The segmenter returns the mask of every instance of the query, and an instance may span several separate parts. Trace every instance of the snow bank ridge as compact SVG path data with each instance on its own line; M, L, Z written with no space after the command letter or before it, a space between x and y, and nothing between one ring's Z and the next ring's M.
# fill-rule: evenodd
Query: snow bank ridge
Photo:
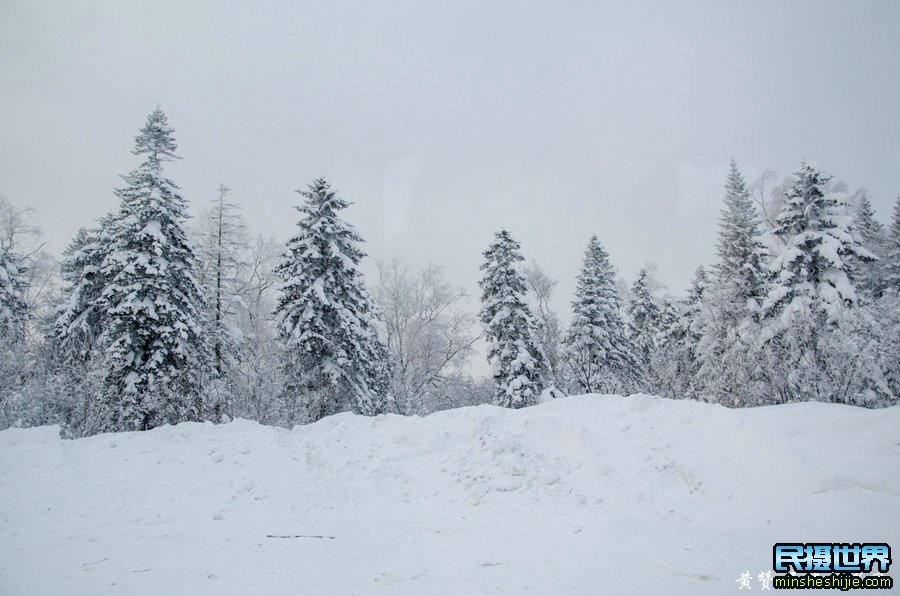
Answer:
M875 466L859 466L868 453L882 461L900 462L900 407L877 411L817 403L734 410L718 406L638 395L629 397L588 395L557 400L520 411L481 406L438 413L424 418L389 415L370 418L345 413L288 431L244 421L221 425L187 423L142 433L113 434L72 441L59 440L55 427L0 432L5 501L13 508L30 508L36 499L16 489L34 491L34 482L10 482L54 469L56 483L64 483L66 474L88 477L88 483L72 483L93 494L83 495L111 514L131 516L162 507L172 515L225 517L240 504L296 508L345 506L361 499L400 503L420 502L480 504L512 497L598 508L635 507L651 518L689 514L689 508L675 513L672 498L703 501L705 507L726 506L737 498L754 508L775 506L786 488L806 493L858 489L900 495L900 463L890 472ZM166 506L175 495L179 507Z

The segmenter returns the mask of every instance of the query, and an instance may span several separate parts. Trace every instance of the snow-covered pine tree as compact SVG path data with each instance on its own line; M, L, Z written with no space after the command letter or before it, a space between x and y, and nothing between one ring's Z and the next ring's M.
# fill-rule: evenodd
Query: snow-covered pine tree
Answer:
M772 285L762 307L769 331L763 337L772 338L791 324L794 317L812 316L819 324L834 323L844 309L858 304L858 294L852 282L852 271L848 258L855 257L864 261L874 259L873 255L862 247L852 226L852 217L848 203L842 194L823 192L830 177L804 162L796 174L797 180L788 192L774 232L784 242L785 250L774 259L770 266L773 277Z
M743 337L758 319L760 306L767 289L767 252L759 238L757 212L736 162L732 159L725 186L724 207L721 214L717 246L718 262L715 266L713 279L707 280L701 319L695 320L694 325L703 324L702 336L695 345L697 375L692 384L692 390L707 399L733 406L747 401L747 383L741 369L747 358L750 342L744 341Z
M708 299L708 291L711 285L709 276L705 267L701 264L695 271L693 276L684 301L684 308L682 312L680 324L684 330L691 353L695 352L697 346L705 334L705 318L704 307Z
M724 208L721 213L717 250L719 261L715 267L717 280L725 299L724 303L731 307L723 314L726 325L735 328L747 315L756 313L766 290L766 273L763 261L764 249L759 240L758 215L737 163L732 159L725 187Z
M348 207L350 203L338 197L323 177L311 182L307 191L298 191L304 201L297 208L301 215L297 224L299 231L289 242L276 271L282 281L281 292L275 311L279 324L279 335L284 345L285 398L289 408L288 423L314 421L335 413L349 410L361 415L374 415L384 412L387 404L389 376L387 351L377 336L373 304L357 266L365 255L358 245L364 241L352 226L339 217L338 212Z
M115 191L121 202L111 232L110 252L105 256L101 269L105 285L97 306L105 312L103 341L106 348L107 365L104 422L102 430L144 430L163 424L200 419L202 382L208 371L207 345L203 336L202 291L196 278L197 262L194 250L184 231L186 202L178 193L178 187L163 174L163 163L176 159L176 142L165 114L158 108L151 113L136 139L135 155L144 156L143 163L123 178L127 186Z
M900 361L900 194L898 194L893 210L891 224L884 230L881 268L882 276L882 296L867 307L868 313L875 323L877 347L882 372L892 398L885 399L883 403L874 405L893 405L900 401Z
M684 386L685 379L682 373L683 366L679 361L679 357L682 353L684 332L682 328L682 314L683 302L674 300L664 296L660 308L660 330L657 336L657 346L651 366L655 376L658 394L674 399L683 399L689 396Z
M621 314L621 302L615 280L615 270L609 260L609 256L595 234L590 240L586 249L581 270L577 277L575 297L572 303L573 318L565 339L567 361L578 390L587 393L626 393L634 383L632 372L635 364L631 355Z
M864 245L867 243L878 243L884 230L884 226L876 219L874 208L871 202L870 194L867 189L861 188L855 192L851 202L854 209L854 225Z
M635 372L639 379L640 389L651 392L657 388L652 371L651 365L657 345L657 337L661 330L661 312L650 291L648 284L648 273L646 269L642 268L630 289L630 299L627 306L626 336L632 347L632 353L636 363Z
M884 287L889 289L900 299L900 193L898 195L894 205L892 222L887 232L887 236L885 244L884 269L885 273L884 278Z
M105 326L105 306L101 305L101 294L106 285L102 270L103 261L111 251L114 214L107 214L92 228L81 228L65 250L60 268L64 284L62 301L56 310L56 318L51 332L52 356L46 364L48 368L48 401L44 405L54 411L49 420L62 426L69 436L85 436L96 433L108 422L100 415L111 411L103 399L104 357L102 337Z
M705 353L708 347L710 320L709 297L711 282L706 268L701 264L695 271L682 306L676 332L677 346L672 355L677 364L679 382L678 386L684 393L685 398L700 399L704 397L704 385L698 377L698 373L704 364L711 364L713 359Z
M778 401L810 400L848 402L860 399L861 391L883 384L880 379L867 378L864 371L877 369L846 347L854 345L858 317L851 316L850 310L858 304L858 294L854 286L850 257L865 261L875 258L860 244L852 225L852 213L844 194L824 192L830 178L804 162L788 192L774 232L783 241L784 249L771 263L772 285L762 307L763 318L760 339L765 346L761 353L760 373L766 381L770 394Z
M854 227L862 244L866 249L880 258L884 255L885 233L884 227L876 218L869 193L864 187L855 192L851 200L854 218ZM854 282L867 303L880 297L884 289L883 263L878 261L852 259L855 272Z
M26 268L19 256L0 243L0 340L12 341L23 337L25 332L24 325L28 318L28 307L25 300L26 278Z
M527 288L523 277L516 265L525 259L520 253L520 245L505 229L495 233L495 238L483 254L485 261L479 269L485 273L479 283L482 292L479 318L484 325L488 350L487 357L492 369L495 390L494 395L496 405L511 408L520 408L535 404L542 390L544 367L542 355L534 343L533 336L537 324L528 306L526 298Z
M23 399L23 380L29 376L31 369L30 355L24 344L25 328L28 312L25 296L25 271L20 258L9 249L4 242L0 241L0 430L20 424L28 418L23 415L27 410L33 409L30 400Z
M99 220L98 226L93 228L80 228L76 235L64 252L60 267L62 277L67 285L65 289L65 300L58 310L53 335L68 349L72 349L81 359L88 358L103 330L103 317L105 313L99 306L98 301L105 286L105 281L101 270L105 258L110 252L112 241L111 233L115 215L109 214Z

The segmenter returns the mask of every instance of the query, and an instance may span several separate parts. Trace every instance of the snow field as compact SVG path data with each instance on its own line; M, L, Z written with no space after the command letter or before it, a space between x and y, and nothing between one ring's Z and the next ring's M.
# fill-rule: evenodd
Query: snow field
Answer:
M781 541L883 541L900 546L900 407L872 410L818 403L735 410L707 404L642 396L625 397L588 395L557 400L519 411L487 406L459 409L424 417L338 415L289 431L240 420L227 425L183 424L142 433L111 434L73 441L59 440L56 427L0 431L0 593L5 594L695 594L729 594L741 572L770 569L772 544Z

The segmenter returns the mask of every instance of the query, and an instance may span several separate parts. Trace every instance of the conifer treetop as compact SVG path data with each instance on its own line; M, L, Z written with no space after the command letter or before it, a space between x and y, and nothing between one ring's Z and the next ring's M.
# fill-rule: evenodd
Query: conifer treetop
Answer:
M727 297L734 305L728 318L742 318L748 301L757 301L764 292L764 279L763 264L765 250L759 240L758 216L745 182L736 162L731 160L725 187L724 207L721 211L719 231L717 243L718 262L713 269Z
M177 145L174 135L174 130L168 123L168 118L158 105L148 117L144 126L140 129L139 133L135 138L135 148L132 154L139 155L148 155L150 161L158 164L163 161L172 161L181 158L176 155Z
M584 254L582 267L576 278L576 287L575 296L572 302L574 314L573 326L580 321L593 321L602 314L604 318L613 314L618 315L620 303L614 279L615 271L609 260L609 256L596 235L592 235Z
M294 207L303 215L296 225L304 231L294 240L299 240L316 238L320 245L307 247L310 257L328 254L335 258L341 258L343 267L354 270L366 254L359 246L364 240L352 225L340 218L337 213L353 204L338 196L323 176L312 181L307 190L297 190L305 201ZM329 244L322 244L325 238L334 239Z
M878 237L882 232L885 227L876 219L874 207L871 202L870 195L867 189L861 187L854 195L854 223L860 236L867 242L877 241Z

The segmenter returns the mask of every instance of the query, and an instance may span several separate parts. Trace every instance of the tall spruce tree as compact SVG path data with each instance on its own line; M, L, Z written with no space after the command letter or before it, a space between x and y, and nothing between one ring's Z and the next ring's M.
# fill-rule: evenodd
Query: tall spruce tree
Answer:
M630 289L630 298L627 308L627 318L626 335L631 344L636 363L635 372L641 380L639 384L641 389L645 391L653 391L656 387L653 371L651 366L657 346L658 335L662 330L660 309L653 298L648 285L648 273L646 269L642 268Z
M887 232L887 236L885 244L884 269L885 273L884 278L884 286L900 298L900 193L898 195L894 205L892 222Z
M863 393L883 385L878 367L872 366L868 349L864 321L855 308L859 300L853 281L851 258L865 261L875 258L861 246L852 225L850 206L843 193L826 192L829 177L804 162L787 194L774 232L781 240L785 249L771 262L772 285L762 307L761 350L758 371L767 388L767 399L778 401L813 400L858 403L864 400Z
M295 417L288 416L288 421L314 421L331 414L348 410L365 415L374 415L384 412L387 406L389 373L386 349L377 336L374 314L374 304L365 287L358 266L365 254L358 246L363 240L352 226L340 218L338 213L351 204L336 195L323 177L311 182L307 191L298 191L304 201L297 208L302 216L297 224L299 231L289 242L276 271L283 283L275 312L279 322L279 335L284 344L284 372L287 379L285 398Z
M686 296L683 302L678 325L676 359L681 387L685 393L685 397L696 399L704 397L706 387L698 374L704 366L712 365L715 354L708 354L710 335L709 331L710 323L709 293L711 284L708 272L701 264L695 271Z
M603 246L595 234L590 240L586 249L581 270L578 275L574 299L572 303L573 319L565 339L567 360L578 391L590 393L626 393L633 384L632 372L634 363L625 334L625 325L621 315L621 302L615 280L615 271Z
M100 272L105 284L96 305L105 312L103 341L106 348L107 364L105 406L103 430L145 430L162 424L201 419L201 385L208 368L207 348L202 332L202 293L196 277L196 256L184 230L186 202L178 193L178 187L163 174L163 163L176 159L176 142L165 114L158 108L151 113L136 139L134 154L145 158L137 168L124 177L126 187L115 190L121 205L112 225L109 252L104 258Z
M853 196L851 202L853 213L854 226L862 245L880 259L884 257L885 247L885 232L884 227L876 218L869 193L865 188L860 188ZM855 276L854 282L865 300L870 302L879 298L884 290L883 259L879 261L852 259Z
M65 250L60 267L62 277L65 283L63 299L56 312L57 316L51 335L54 346L54 357L51 362L53 381L64 387L63 397L55 409L64 431L72 436L86 436L98 431L97 425L109 423L97 414L108 413L110 408L102 408L104 366L101 340L105 323L105 312L98 303L105 285L101 269L105 256L109 254L111 223L115 217L110 214L101 219L96 227L80 229Z
M900 399L900 336L900 194L898 194L893 209L891 224L884 230L883 240L882 273L882 296L871 306L872 318L877 322L878 338L878 351L882 370L893 397L884 401L884 405L896 404Z
M23 399L23 381L35 372L25 342L25 324L29 314L25 294L26 285L25 270L20 258L14 253L0 239L0 429L21 425L27 410L31 410L33 405Z
M747 356L748 344L741 339L758 319L760 306L767 289L766 251L759 238L757 213L737 163L732 159L725 186L724 207L721 212L717 249L718 261L714 269L714 279L707 282L701 316L693 325L703 325L703 333L695 347L697 374L692 383L692 390L702 394L707 399L734 406L745 400L746 382L741 378L740 369Z
M495 233L495 238L483 254L485 261L479 269L485 273L479 283L482 292L479 318L484 325L488 350L487 357L492 369L495 390L494 397L496 405L511 408L520 408L535 404L542 390L544 368L543 357L535 344L533 337L537 324L528 306L526 296L527 289L525 281L516 265L525 259L520 253L520 245L505 229Z
M25 275L27 270L20 257L0 243L0 339L10 341L17 340L24 336L24 326L28 316L28 307L25 299L26 279Z
M794 184L787 192L774 234L784 242L785 250L772 261L773 284L763 305L763 313L768 321L769 337L776 335L797 316L809 316L816 320L814 324L834 323L844 309L858 304L858 294L852 282L851 256L864 261L872 260L874 256L861 246L852 226L852 218L847 201L838 193L826 193L825 189L830 178L809 164L803 163Z
M111 253L112 238L111 233L114 215L109 214L99 220L97 228L81 228L65 250L60 268L62 277L67 285L65 289L65 299L58 311L53 334L66 348L74 350L82 358L89 358L102 333L105 311L100 308L99 300L106 285L102 270L104 259Z
M725 187L724 208L721 213L717 251L719 260L714 269L725 298L725 303L731 307L723 314L727 325L734 327L750 312L756 312L759 302L765 294L766 272L762 261L764 250L759 238L757 213L737 163L732 159Z
M711 283L709 276L705 267L701 264L694 272L684 303L681 319L681 326L684 330L691 352L696 353L696 347L705 334L704 311L708 298L708 293Z

